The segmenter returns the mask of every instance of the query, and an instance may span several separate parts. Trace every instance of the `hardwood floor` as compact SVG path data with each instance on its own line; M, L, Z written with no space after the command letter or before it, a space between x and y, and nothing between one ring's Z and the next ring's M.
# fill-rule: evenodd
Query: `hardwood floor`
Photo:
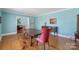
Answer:
M29 40L26 36L26 38L21 34L17 34L15 35L11 35L2 37L2 40L0 42L0 50L43 50L44 47L43 44L39 44L38 47L35 39L34 37L33 41L33 46L30 46L30 38ZM79 48L79 42L76 42L75 44L74 40L66 39L68 38L59 37L55 37L50 35L49 39L49 43L50 45L49 47L46 42L46 46L46 50L78 50Z

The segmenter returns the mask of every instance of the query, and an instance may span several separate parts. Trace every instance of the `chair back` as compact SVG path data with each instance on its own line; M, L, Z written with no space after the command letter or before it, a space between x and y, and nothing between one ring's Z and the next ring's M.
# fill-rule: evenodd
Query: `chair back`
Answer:
M47 42L49 38L50 31L47 27L43 27L45 28L42 28L42 33L41 34L43 37L44 42Z
M48 42L50 31L48 28L49 27L42 27L41 32L41 33L40 37L37 38L38 42L43 43Z

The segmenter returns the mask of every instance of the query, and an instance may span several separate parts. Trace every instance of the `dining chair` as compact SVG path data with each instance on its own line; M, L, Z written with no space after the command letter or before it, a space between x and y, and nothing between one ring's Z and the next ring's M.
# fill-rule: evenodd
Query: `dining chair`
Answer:
M37 37L39 38L35 39L37 40L37 46L39 42L40 43L44 45L44 51L45 49L45 43L48 43L48 47L49 46L49 42L48 38L49 40L50 29L47 28L49 27L43 26L41 31L41 35Z

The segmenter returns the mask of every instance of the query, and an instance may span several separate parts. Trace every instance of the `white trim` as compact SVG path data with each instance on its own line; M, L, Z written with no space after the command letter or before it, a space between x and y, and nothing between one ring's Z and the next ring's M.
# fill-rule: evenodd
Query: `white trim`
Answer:
M74 40L75 38L75 36L70 36L59 34L57 34L58 36L71 39ZM53 35L54 35L54 33L50 33ZM56 34L55 33L55 35L56 35Z
M74 36L65 36L67 35L58 34L58 36L68 38L74 40Z
M2 38L2 37L1 35L0 38L0 42Z
M60 34L57 34L58 36L68 38L74 40L76 38L73 36L68 36ZM0 37L1 38L3 36L11 35L16 34L18 33L16 32L13 32L11 33L2 34ZM54 33L52 33L50 34L54 35ZM56 34L55 33L55 35L56 35Z
M0 35L3 36L12 35L17 33L18 32L13 32L11 33L7 33Z
M74 9L72 8L68 8L64 9L55 11L42 14L38 15L34 15L37 16L41 16L50 14L62 12L67 10Z

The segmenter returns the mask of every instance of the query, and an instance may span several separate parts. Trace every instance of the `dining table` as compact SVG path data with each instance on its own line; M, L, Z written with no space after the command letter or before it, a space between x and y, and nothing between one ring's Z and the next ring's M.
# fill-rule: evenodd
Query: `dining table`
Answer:
M34 29L26 29L25 35L26 33L30 38L31 41L30 46L32 46L33 42L32 42L34 38L39 37L37 36L41 34L40 30Z

